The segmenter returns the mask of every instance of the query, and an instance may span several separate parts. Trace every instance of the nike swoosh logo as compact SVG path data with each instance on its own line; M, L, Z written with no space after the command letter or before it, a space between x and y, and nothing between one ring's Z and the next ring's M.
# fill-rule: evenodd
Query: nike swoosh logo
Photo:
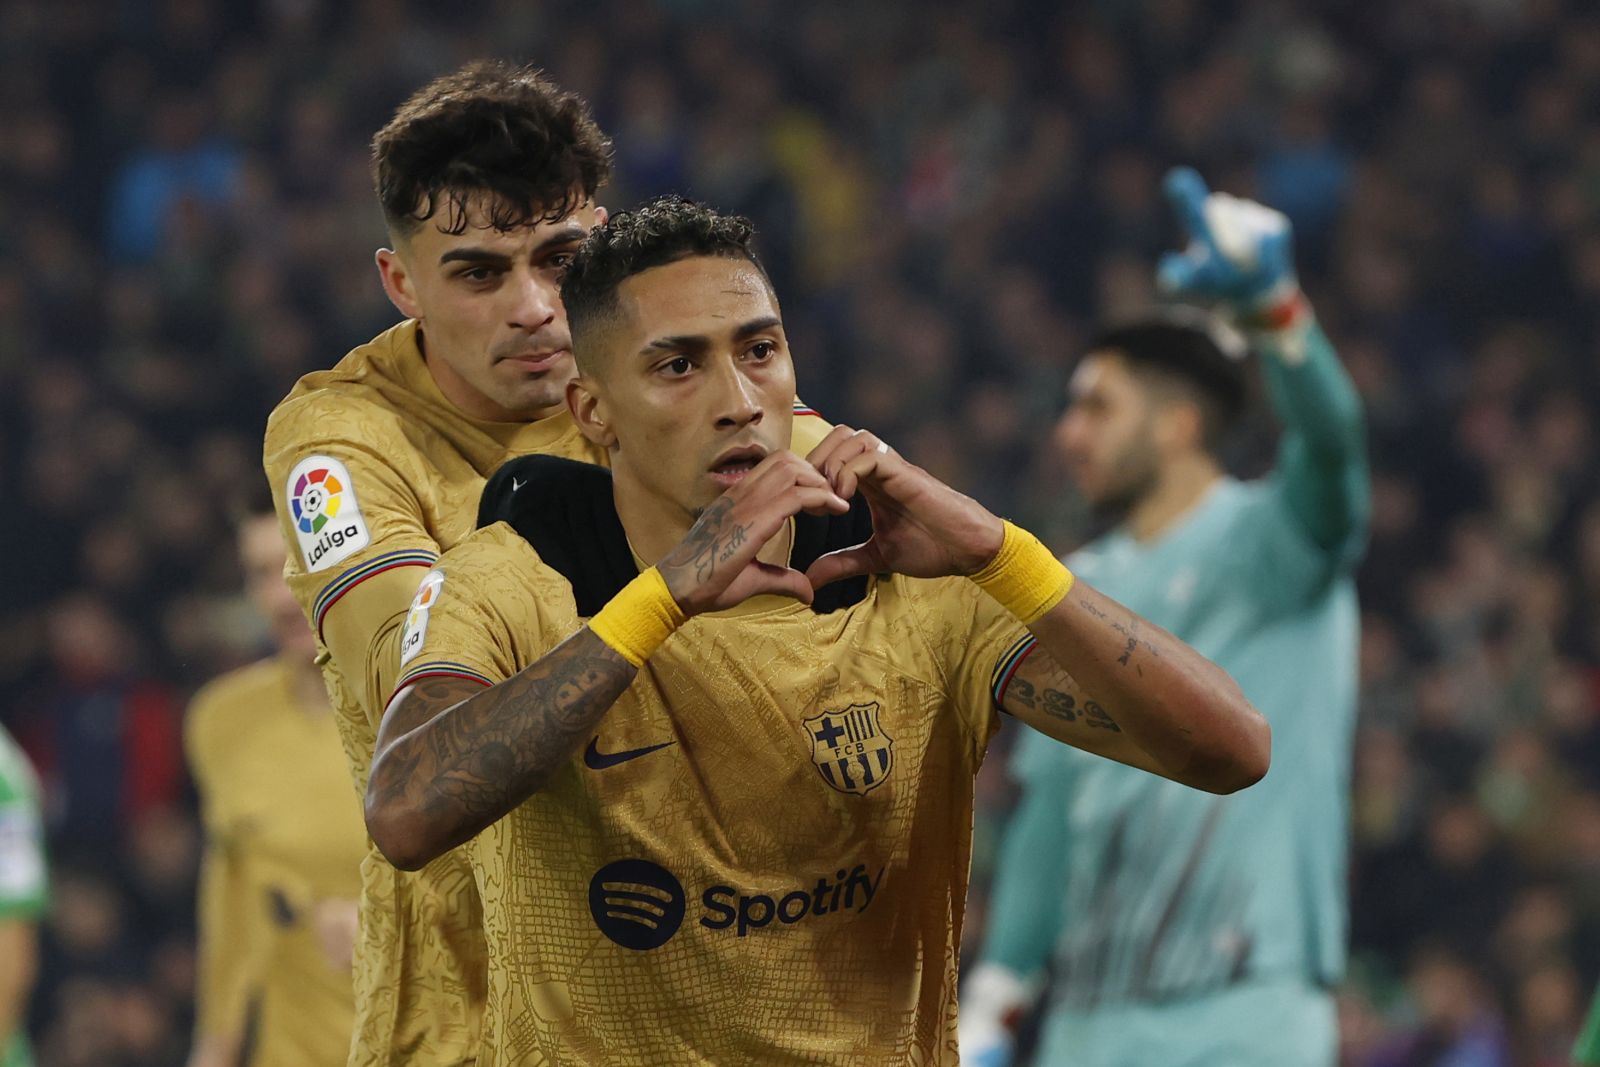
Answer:
M519 490L525 483L513 477L512 482L512 491L515 492Z
M604 770L676 744L674 740L636 749L612 753L601 753L598 749L598 738L593 738L584 751L584 763L590 770Z

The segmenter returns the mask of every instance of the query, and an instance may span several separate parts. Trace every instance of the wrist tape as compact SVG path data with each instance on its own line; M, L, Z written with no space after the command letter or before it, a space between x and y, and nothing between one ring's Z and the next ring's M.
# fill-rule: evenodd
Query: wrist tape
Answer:
M1076 578L1035 536L1006 520L1002 545L996 556L982 569L971 576L971 580L1025 624L1030 624L1053 608L1068 594Z
M664 579L656 567L651 567L641 573L613 597L589 622L589 629L606 644L636 667L640 667L687 618L672 596Z

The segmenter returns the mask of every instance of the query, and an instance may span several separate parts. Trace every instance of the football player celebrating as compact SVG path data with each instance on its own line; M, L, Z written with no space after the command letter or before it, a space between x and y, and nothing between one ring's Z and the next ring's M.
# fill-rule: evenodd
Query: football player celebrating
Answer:
M788 450L796 381L777 300L750 248L749 222L670 198L618 216L588 239L563 284L581 376L567 390L576 425L611 458L612 475L536 456L497 475L486 511L513 516L455 545L425 579L401 649L405 674L384 718L366 797L369 833L396 864L415 869L467 841L483 895L490 962L488 1054L507 1066L546 1058L563 1063L955 1063L957 958L969 856L974 776L1002 708L1062 742L1198 788L1226 792L1251 784L1267 770L1270 732L1227 675L1178 641L1075 579L1038 541L913 466L871 434L838 427L805 459ZM854 543L849 501L859 496L871 510L871 539ZM549 482L568 509L519 506Z
M350 353L332 369L304 377L268 420L264 459L290 549L290 585L316 632L342 742L359 789L366 781L381 704L392 688L396 643L422 574L440 553L471 531L486 475L514 456L545 452L604 464L607 454L582 435L564 409L564 388L575 372L558 282L578 243L606 215L594 198L610 171L610 145L581 100L529 70L477 62L425 86L403 104L373 142L373 176L393 246L375 257L385 290L406 320ZM483 938L477 892L463 858L445 855L423 872L400 873L375 855L364 866L355 975L357 1018L352 1066L398 1064L456 1065L474 1062L484 993ZM828 426L804 411L795 421L798 447L820 441Z

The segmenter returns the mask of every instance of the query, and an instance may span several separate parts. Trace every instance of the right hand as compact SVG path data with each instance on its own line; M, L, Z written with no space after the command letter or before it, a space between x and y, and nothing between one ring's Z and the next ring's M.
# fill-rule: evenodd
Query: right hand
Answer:
M814 588L805 575L791 568L763 562L756 557L769 540L779 532L791 517L802 511L817 514L845 514L850 504L831 489L828 480L808 462L788 450L770 453L740 481L707 507L681 543L656 564L674 599L686 616L730 608L758 594L789 595L809 605L814 597Z

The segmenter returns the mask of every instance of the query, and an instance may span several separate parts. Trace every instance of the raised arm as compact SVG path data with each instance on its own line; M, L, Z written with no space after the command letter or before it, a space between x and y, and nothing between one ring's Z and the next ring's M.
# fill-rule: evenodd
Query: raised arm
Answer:
M1162 289L1180 298L1214 304L1246 332L1261 355L1269 398L1284 430L1274 477L1294 519L1313 543L1342 562L1351 562L1364 539L1370 510L1363 413L1359 396L1301 292L1292 260L1292 231L1286 216L1261 204L1210 191L1196 171L1180 167L1167 175L1165 187L1170 203L1190 238L1186 250L1163 257L1158 277Z
M1305 306L1300 319L1281 329L1255 334L1255 342L1263 357L1263 371L1272 405L1284 428L1275 474L1291 513L1316 545L1345 559L1358 550L1365 537L1371 509L1363 411L1358 394L1328 340Z
M757 552L801 509L847 512L848 504L832 493L815 470L791 452L774 453L706 510L677 548L623 589L585 627L507 679L484 689L488 681L441 674L400 689L384 714L365 802L367 828L377 846L398 868L415 869L469 839L545 787L553 773L579 750L655 648L691 615L727 608L757 594L786 593L810 603L811 587L799 572L758 561ZM496 636L483 631L496 625L485 611L477 633L434 616L424 645L428 661L473 662L471 643ZM457 548L440 563L448 577ZM485 596L489 582L472 592ZM435 611L447 607L443 592Z

